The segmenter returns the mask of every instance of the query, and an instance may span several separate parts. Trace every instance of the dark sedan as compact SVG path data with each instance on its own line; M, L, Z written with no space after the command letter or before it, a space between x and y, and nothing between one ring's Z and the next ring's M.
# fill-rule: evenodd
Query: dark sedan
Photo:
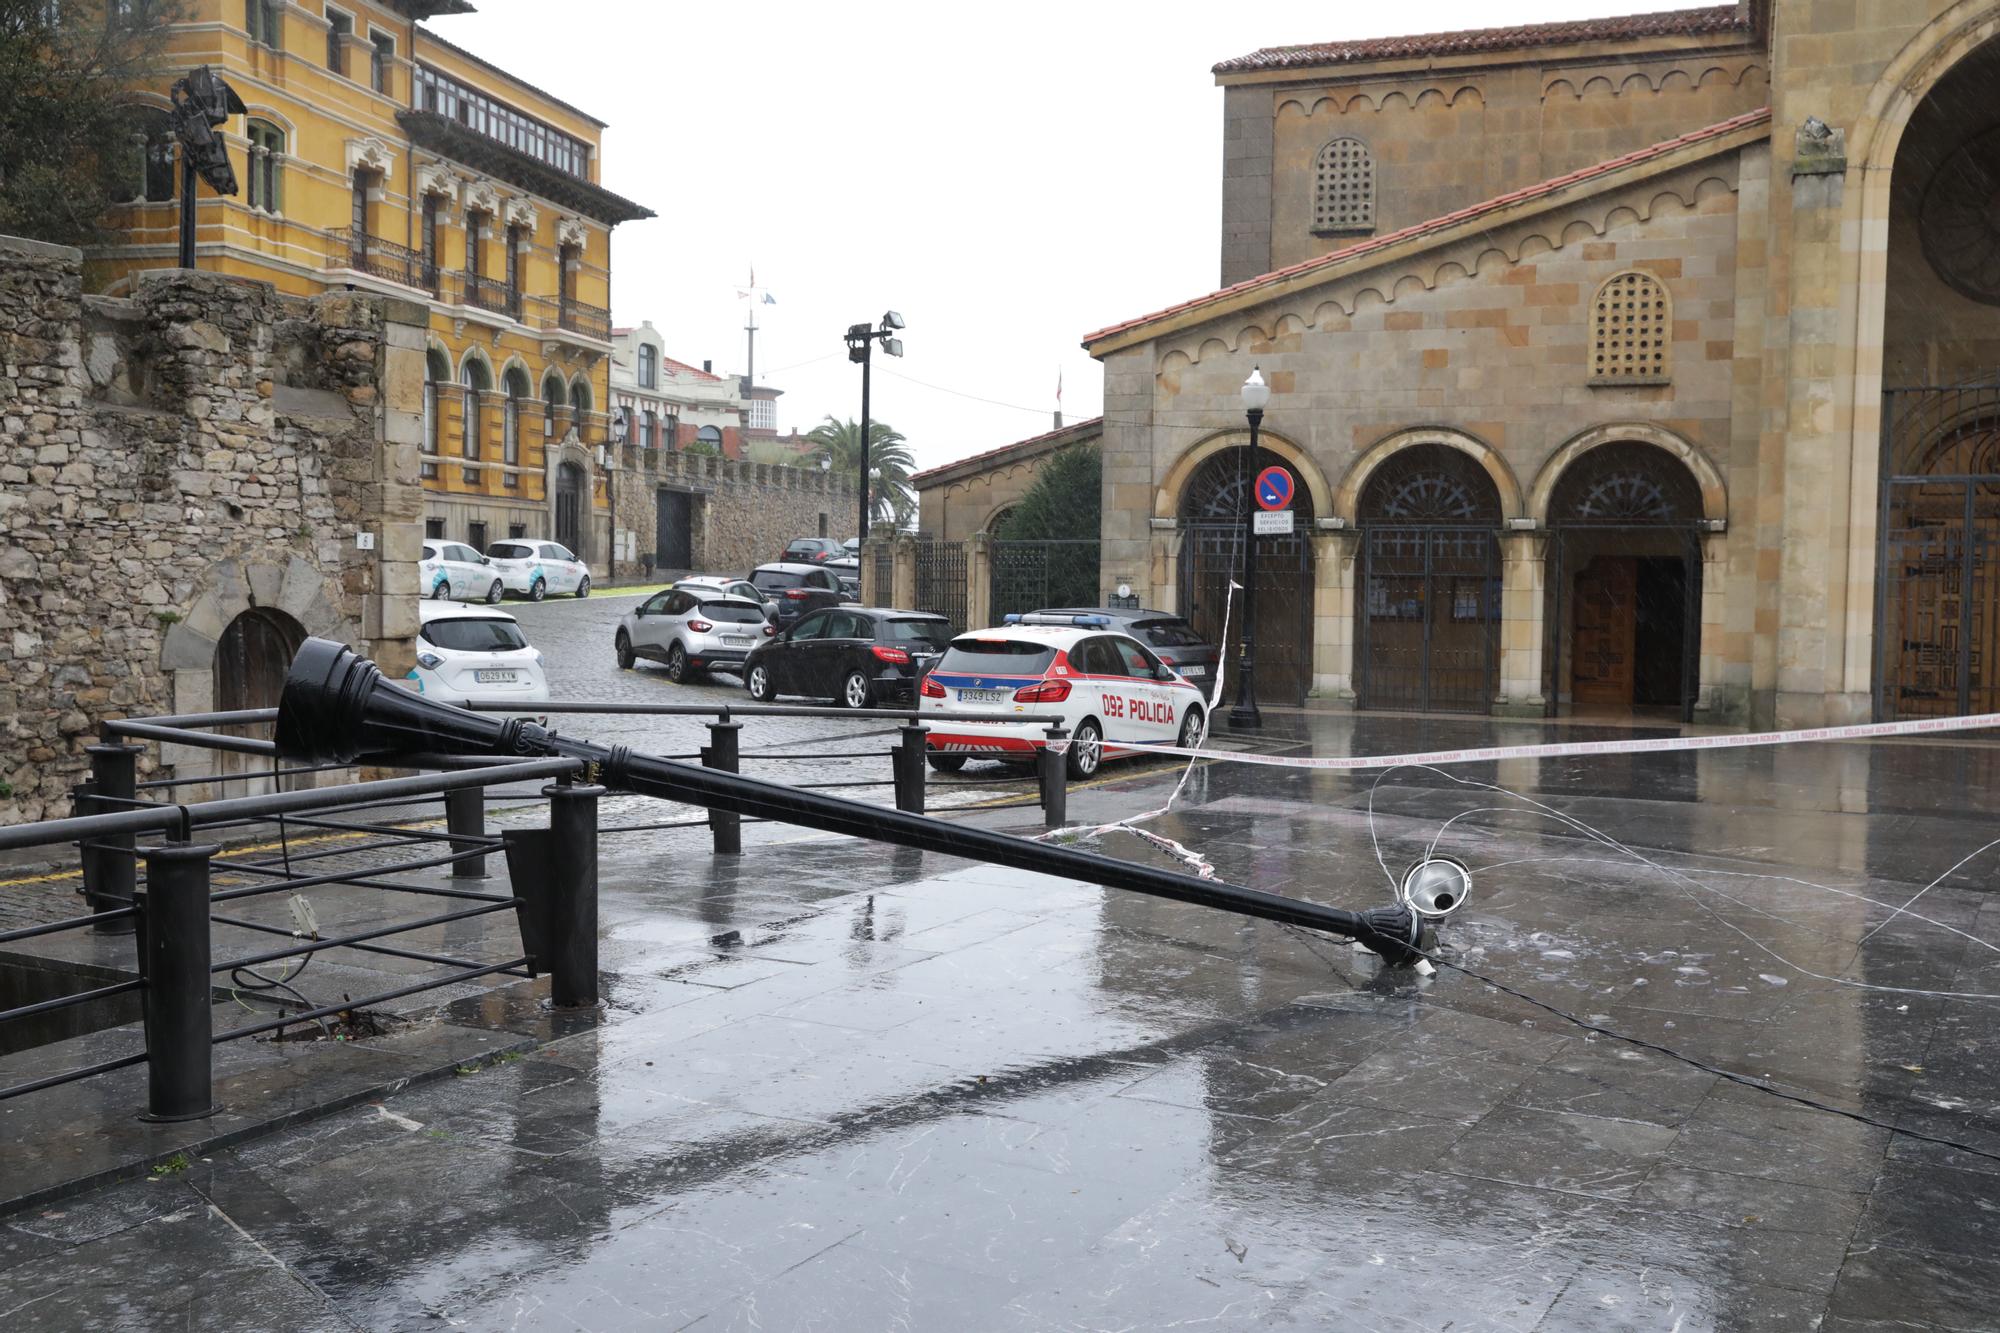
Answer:
M782 562L760 566L750 574L749 581L776 608L776 623L782 628L792 624L808 612L846 602L849 598L837 572L820 565Z
M925 672L934 665L953 635L945 618L921 612L844 606L811 611L788 629L753 649L744 665L743 678L750 695L761 703L783 694L827 699L855 709L890 703L914 703L916 686Z
M1103 616L1109 619L1111 627L1138 639L1183 677L1200 685L1204 694L1208 692L1220 667L1223 652L1217 645L1206 642L1187 620L1175 614L1157 610L1090 608L1046 608L1034 614Z

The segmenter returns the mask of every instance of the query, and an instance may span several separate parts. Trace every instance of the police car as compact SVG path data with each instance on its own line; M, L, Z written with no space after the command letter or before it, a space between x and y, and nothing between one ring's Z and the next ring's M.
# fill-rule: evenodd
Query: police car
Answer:
M992 723L932 723L928 740L929 763L940 772L957 771L971 757L1028 762L1047 743L1045 723L1008 723L1013 714L1058 715L1070 736L1066 765L1072 779L1094 775L1103 759L1132 754L1163 743L1197 748L1206 732L1206 701L1199 688L1181 677L1138 640L1114 630L1109 616L1082 614L1008 616L1005 626L969 632L952 640L940 661L920 684L919 712L992 715Z

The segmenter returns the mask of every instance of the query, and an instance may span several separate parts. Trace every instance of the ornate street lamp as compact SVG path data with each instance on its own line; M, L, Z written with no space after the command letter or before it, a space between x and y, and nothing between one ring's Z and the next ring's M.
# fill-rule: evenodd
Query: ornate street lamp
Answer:
M877 341L888 356L903 356L903 342L892 334L905 328L905 322L898 312L889 309L882 317L879 329L864 323L851 325L845 335L850 361L861 364L863 373L860 429L859 528L857 535L865 543L870 526L870 470L869 457L871 364L873 347Z
M1255 484L1259 429L1271 394L1259 368L1255 367L1240 389L1249 429L1249 448L1240 455L1239 486L1243 516L1243 596L1237 700L1230 713L1229 722L1232 728L1261 728L1261 714L1257 704L1254 680L1254 639L1256 615L1257 551L1254 523L1253 489Z

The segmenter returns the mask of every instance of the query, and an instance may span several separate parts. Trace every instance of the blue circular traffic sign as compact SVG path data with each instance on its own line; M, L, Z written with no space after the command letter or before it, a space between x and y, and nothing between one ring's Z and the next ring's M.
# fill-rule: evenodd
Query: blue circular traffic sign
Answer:
M1268 511L1284 510L1291 505L1296 490L1293 475L1283 466L1271 466L1259 473L1255 481L1254 494L1259 507Z

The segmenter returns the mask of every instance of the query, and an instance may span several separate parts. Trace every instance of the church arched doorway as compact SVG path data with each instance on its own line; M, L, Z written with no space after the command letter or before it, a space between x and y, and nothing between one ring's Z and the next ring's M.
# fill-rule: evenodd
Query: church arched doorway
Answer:
M1179 572L1180 612L1206 640L1223 646L1226 672L1235 671L1241 637L1242 598L1230 608L1226 643L1223 625L1231 580L1240 580L1243 568L1243 515L1249 487L1260 468L1285 461L1271 451L1236 447L1221 450L1201 463L1187 482L1178 508L1183 529ZM1293 534L1259 537L1255 641L1257 694L1259 702L1295 706L1303 704L1312 676L1311 623L1316 575L1311 536L1315 517L1309 488L1297 488Z
M1563 471L1550 494L1547 595L1553 604L1548 620L1553 647L1549 657L1558 712L1622 715L1652 711L1690 721L1698 692L1703 501L1699 484L1677 457L1655 445L1619 440L1587 450Z
M1503 516L1497 488L1480 464L1461 450L1434 443L1412 445L1389 456L1369 477L1358 502L1362 572L1356 608L1356 696L1360 708L1485 713L1492 709L1500 618L1500 580L1497 539Z

